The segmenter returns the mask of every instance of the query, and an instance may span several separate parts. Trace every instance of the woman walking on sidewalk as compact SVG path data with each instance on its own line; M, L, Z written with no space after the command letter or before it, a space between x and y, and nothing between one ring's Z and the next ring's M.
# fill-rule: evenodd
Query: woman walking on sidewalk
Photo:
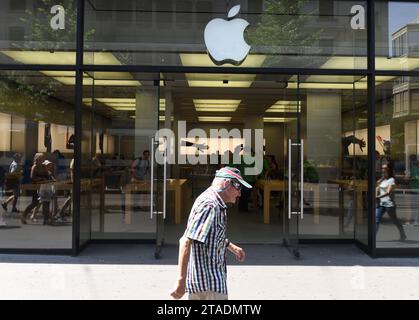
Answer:
M407 238L402 225L396 215L396 206L394 198L395 182L392 169L389 164L383 164L382 167L382 176L377 182L376 194L376 198L379 203L376 209L376 232L378 232L380 222L386 211L398 229L400 234L400 241L405 241Z

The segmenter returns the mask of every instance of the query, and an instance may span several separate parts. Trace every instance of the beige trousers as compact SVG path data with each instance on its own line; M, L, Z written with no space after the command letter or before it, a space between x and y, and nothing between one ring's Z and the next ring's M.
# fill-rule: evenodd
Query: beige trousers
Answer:
M190 292L188 300L228 300L228 296L227 295L212 291L203 291L205 292L191 293Z

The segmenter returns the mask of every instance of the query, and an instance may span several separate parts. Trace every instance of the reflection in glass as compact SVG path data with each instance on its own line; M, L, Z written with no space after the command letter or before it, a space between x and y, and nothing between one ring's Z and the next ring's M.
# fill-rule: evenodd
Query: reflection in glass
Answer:
M390 1L375 1L376 13L376 37L376 70L394 70L413 71L419 69L419 57L418 53L419 37L419 22L417 14L419 10L419 2L412 2Z
M0 146L1 161L0 170L2 193L0 220L0 248L71 249L73 213L72 208L72 162L74 149L71 145L71 137L74 131L74 85L65 85L53 77L48 76L48 72L10 71L1 71L0 76L0 125L1 129Z
M153 80L153 76L126 72L95 72L84 75L84 86L82 126L82 184L92 185L84 193L82 189L81 214L82 230L93 239L155 239L156 229L156 219L150 217L151 189L151 140L158 128L159 104L158 88Z
M300 123L301 127L301 137L304 141L304 210L305 216L300 225L300 236L304 238L355 238L362 241L366 238L367 222L366 214L367 172L368 155L367 150L367 103L366 96L367 82L365 77L343 76L301 76L299 85L302 103ZM364 231L365 235L361 236Z
M2 32L0 39L1 44L0 53L0 64L64 64L75 65L76 33L76 29L77 13L75 0L66 0L62 1L58 4L53 0L34 0L32 1L2 1L0 5L0 29L9 32ZM88 29L85 34L88 39L94 31Z
M250 53L244 63L249 59L256 58L257 64L252 64L253 67L265 67L316 68L366 69L366 1L357 1L359 20L359 26L352 21L358 19L353 12L353 2L329 0L276 0L274 1L250 1L242 4L237 19L245 19L250 24L244 32L244 39L251 47ZM232 25L235 20L227 21L227 15L232 6L224 1L150 1L148 5L134 1L131 6L123 6L125 10L116 10L111 2L86 3L85 49L92 53L102 52L113 55L115 59L110 64L119 65L205 66L209 62L211 66L216 67L213 61L209 60L204 39L204 31L208 23L214 19L223 19L227 25ZM185 64L182 56L188 54L194 63ZM123 50L118 44L124 42ZM242 37L239 31L236 37ZM215 35L215 40L222 35ZM228 63L224 66L234 66Z
M419 235L418 178L419 166L418 147L419 117L416 92L417 78L413 77L392 77L387 82L376 81L377 104L376 109L376 161L377 199L376 218L378 229L376 237L377 247L382 248L405 247L416 247Z

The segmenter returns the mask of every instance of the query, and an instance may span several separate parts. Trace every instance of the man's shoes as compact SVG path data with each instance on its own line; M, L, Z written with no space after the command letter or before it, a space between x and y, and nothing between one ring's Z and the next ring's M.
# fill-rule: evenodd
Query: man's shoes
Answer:
M6 212L7 210L7 204L3 202L2 201L1 205Z
M27 224L27 223L26 219L22 217L21 219L20 219L22 224Z
M406 235L401 235L399 241L403 242L406 241L407 237Z

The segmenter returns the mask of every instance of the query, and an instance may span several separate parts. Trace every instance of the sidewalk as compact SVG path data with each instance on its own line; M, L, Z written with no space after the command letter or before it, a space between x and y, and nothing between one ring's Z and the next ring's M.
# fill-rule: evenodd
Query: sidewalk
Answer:
M284 247L277 245L243 245L248 257L244 264L235 263L229 256L228 263L230 299L355 299L419 299L419 258L391 258L371 259L356 247L349 245L302 245L302 259L296 261ZM163 249L161 260L154 260L154 247L150 245L92 245L78 257L61 256L9 255L0 255L0 299L169 299L168 293L173 286L177 273L177 246L168 246Z

